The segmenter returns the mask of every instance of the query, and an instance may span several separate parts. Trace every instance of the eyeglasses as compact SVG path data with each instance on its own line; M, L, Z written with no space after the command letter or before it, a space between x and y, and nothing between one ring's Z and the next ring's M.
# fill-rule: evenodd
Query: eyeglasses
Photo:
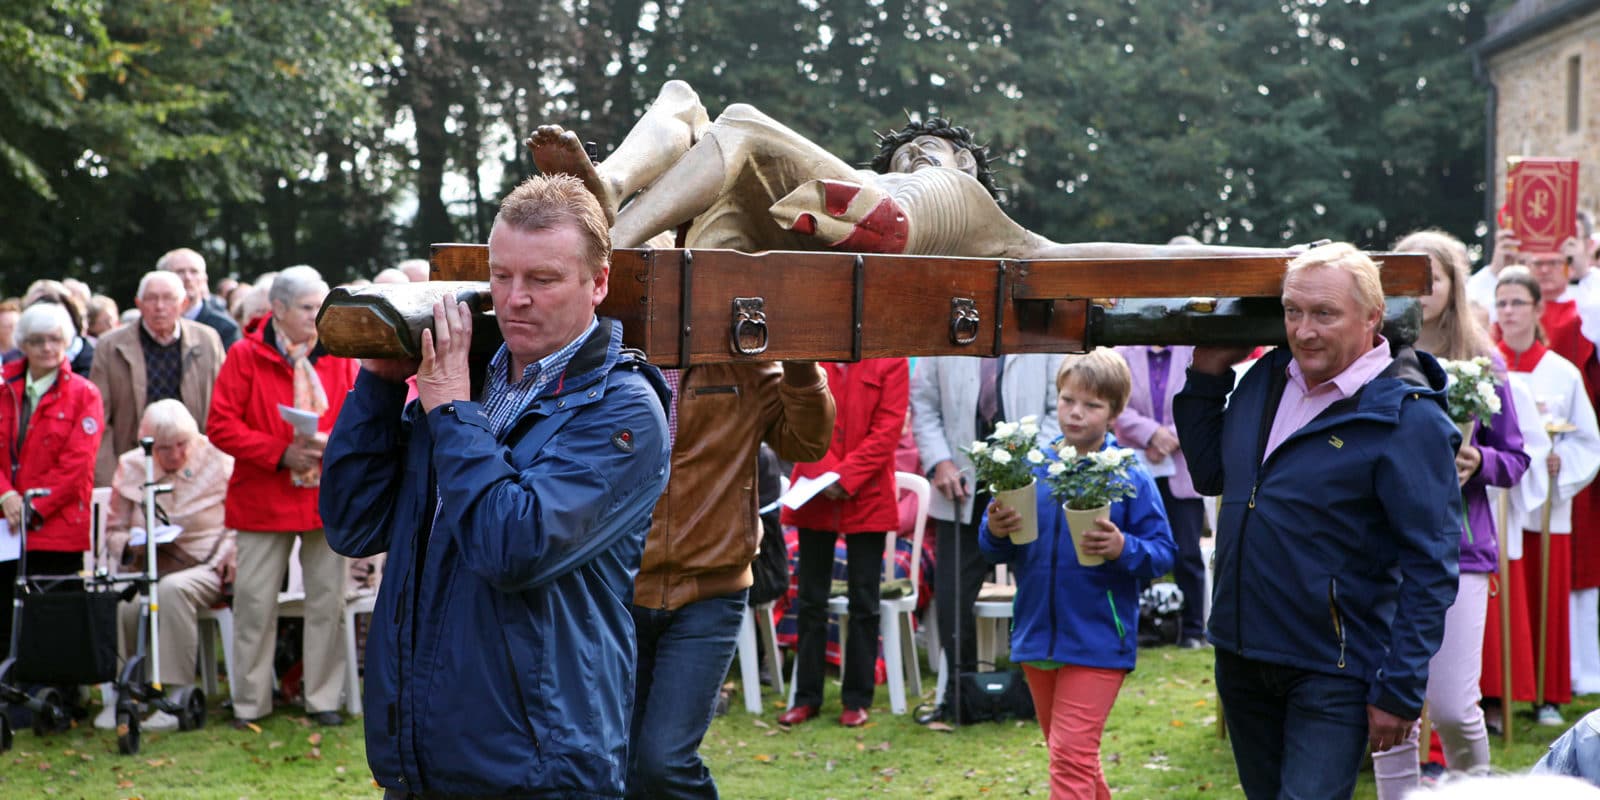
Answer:
M1496 300L1495 307L1500 310L1521 308L1535 305L1531 301L1520 299L1510 299L1506 300Z
M53 345L58 347L65 345L65 338L59 335L52 336L48 335L34 335L23 339L21 343L23 347L38 348Z

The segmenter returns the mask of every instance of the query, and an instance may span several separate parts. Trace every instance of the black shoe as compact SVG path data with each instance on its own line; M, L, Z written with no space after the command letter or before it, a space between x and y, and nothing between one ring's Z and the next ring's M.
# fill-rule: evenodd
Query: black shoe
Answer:
M914 720L917 724L925 725L935 722L947 722L951 719L945 704L929 704L919 707L914 714Z
M1185 637L1178 642L1179 649L1194 650L1205 649L1209 645L1202 637Z
M318 725L328 727L341 726L345 723L343 717L336 711L325 711L321 712L315 712L309 715L312 720Z

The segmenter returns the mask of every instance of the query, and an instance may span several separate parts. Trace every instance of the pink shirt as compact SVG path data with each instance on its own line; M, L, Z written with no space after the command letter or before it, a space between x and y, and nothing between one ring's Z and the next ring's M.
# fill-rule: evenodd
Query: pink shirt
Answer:
M1354 395L1361 387L1384 371L1393 361L1388 342L1380 335L1377 344L1358 358L1336 376L1308 391L1299 363L1292 360L1287 368L1288 379L1270 431L1263 459L1270 455L1286 438L1304 426L1336 402Z

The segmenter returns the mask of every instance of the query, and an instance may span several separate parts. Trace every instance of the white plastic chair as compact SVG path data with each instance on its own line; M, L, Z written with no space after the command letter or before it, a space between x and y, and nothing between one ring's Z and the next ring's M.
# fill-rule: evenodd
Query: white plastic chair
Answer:
M913 694L921 695L921 677L912 630L912 616L917 608L922 548L931 497L931 487L927 479L920 475L904 472L895 472L897 491L910 491L917 497L917 506L913 531L910 578L910 591L903 597L880 600L880 636L887 675L891 712L898 715L907 713L907 683L911 683ZM848 625L848 597L831 597L828 604L829 614L840 617L841 673L843 669L845 635ZM886 539L884 560L885 580L893 580L897 536L891 533ZM793 707L796 674L792 676L788 704Z
M233 620L231 608L224 604L203 610L197 617L199 640L200 669L204 691L208 700L218 696L218 667L216 657L218 639L220 638L223 654L223 666L230 671L230 695L233 684L231 671L234 667L233 650Z
M107 524L109 517L112 492L112 487L97 487L92 490L91 501L91 521L98 533L98 541L92 543L98 548L85 552L85 573L92 574L97 563L105 565L109 572L117 572L114 566L106 563L108 547Z
M357 655L356 630L356 619L359 614L372 614L375 604L375 594L368 593L346 597L344 608L343 642L346 655L345 678L343 690L346 710L354 717L364 714L361 696L360 665ZM304 592L284 592L279 594L279 618L304 618Z
M737 642L737 655L740 667L742 690L747 711L756 714L762 713L761 692L757 653L758 637L766 653L768 669L780 698L786 694L782 672L783 658L779 649L773 619L775 603L768 602L754 606L746 605Z
M1004 623L1012 618L1015 589L1015 580L1005 565L995 565L995 581L985 583L974 606L977 657L979 662L995 663L1000 644L1009 645ZM936 702L943 703L949 677L944 660L940 659L932 665L936 675Z

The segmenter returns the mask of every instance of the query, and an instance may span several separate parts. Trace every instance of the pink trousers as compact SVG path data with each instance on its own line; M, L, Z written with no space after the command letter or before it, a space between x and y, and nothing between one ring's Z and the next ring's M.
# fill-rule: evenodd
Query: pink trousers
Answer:
M1051 797L1055 800L1109 800L1111 795L1103 773L1100 757L1100 744L1106 721L1126 675L1126 671L1068 665L1050 671L1024 665L1024 670L1040 725L1045 737L1050 757Z

